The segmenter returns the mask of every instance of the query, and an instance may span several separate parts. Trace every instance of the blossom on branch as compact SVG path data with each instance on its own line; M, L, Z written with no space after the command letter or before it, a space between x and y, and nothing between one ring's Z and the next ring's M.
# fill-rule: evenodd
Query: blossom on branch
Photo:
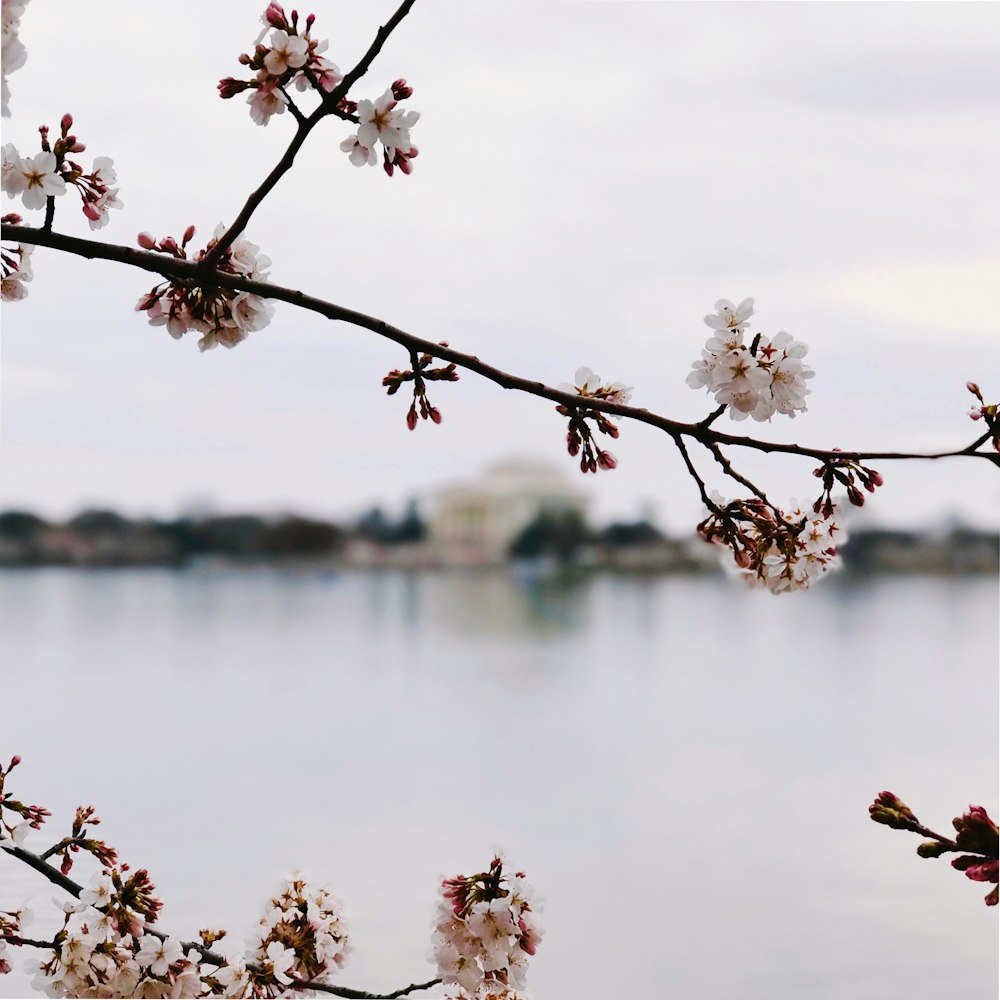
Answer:
M169 334L177 340L190 330L200 333L199 347L202 352L221 344L229 349L246 338L250 332L262 329L271 321L274 307L269 301L255 294L217 286L181 284L166 280L139 299L135 310L146 312L151 326L165 325ZM267 280L271 259L259 252L260 248L246 239L237 239L214 265L217 271L259 281ZM140 233L137 241L143 249L156 251L181 259L188 259L186 248L196 232L190 225L179 245L171 236L157 242L149 233ZM201 262L226 232L225 224L219 223L209 244L193 259Z
M362 100L357 103L358 131L340 144L341 150L349 154L351 162L357 166L374 165L378 159L375 149L377 142L382 144L383 169L391 177L397 166L407 176L412 170L411 160L417 156L419 151L411 142L410 130L420 117L419 112L401 110L398 103L412 95L413 90L404 79L398 79L376 101Z
M966 387L977 399L981 405L970 409L969 416L973 421L984 420L991 435L994 449L1000 452L1000 404L986 404L979 387L975 382L969 382Z
M10 95L7 76L21 67L26 63L27 54L23 44L19 38L20 19L30 0L2 0L2 55L0 55L0 64L2 75L0 86L2 93L2 107L0 113L4 117L10 117L9 99Z
M836 519L837 505L833 503L828 512L819 513L793 505L789 510L779 510L760 498L727 502L720 494L714 492L710 497L710 515L698 525L698 531L704 539L717 545L727 553L726 564L750 586L765 586L773 593L807 589L819 578L840 565L839 547L846 541L846 532Z
M533 894L520 871L511 877L504 874L502 859L494 857L488 871L471 876L458 876L442 881L442 898L439 904L434 940L437 975L446 983L459 986L458 1000L489 997L514 1000L514 991L524 989L528 957L535 954L542 932L537 922Z
M253 54L242 54L238 60L256 74L251 80L238 80L229 76L218 83L220 98L229 99L248 90L254 91L247 97L252 121L265 127L273 115L283 113L290 104L285 88L293 84L300 92L314 87L325 93L331 92L343 79L340 69L321 54L328 48L328 41L311 38L311 30L315 19L312 14L306 18L304 30L300 33L298 12L293 9L290 18L279 4L271 2L262 15L263 29L256 39ZM263 43L269 31L268 44Z
M617 460L611 452L600 448L587 421L592 420L599 431L617 440L619 433L617 425L602 411L586 405L587 400L598 400L624 406L628 404L634 389L619 382L607 384L588 367L579 367L575 373L574 384L561 383L558 388L561 392L576 394L584 401L578 406L560 404L555 407L558 413L569 418L567 437L567 450L572 457L582 453L579 467L583 473L617 468Z
M751 416L756 421L768 421L776 413L793 416L806 410L805 396L811 392L806 383L815 373L801 361L808 350L807 345L797 341L788 333L780 332L773 339L758 333L748 348L744 340L753 310L753 299L745 299L738 306L723 298L716 303L716 314L704 317L705 323L717 332L706 343L700 359L694 362L686 381L691 388L704 388L715 396L717 402L728 409L732 420L743 420Z
M0 272L3 301L18 301L27 296L26 284L32 280L33 274L30 258L35 246L24 244L0 244ZM23 220L15 212L2 217L3 223L18 225Z
M2 189L12 198L20 195L26 209L45 209L48 199L65 194L69 185L76 187L82 202L82 210L92 230L102 228L109 220L109 209L123 207L116 188L110 187L118 180L110 157L97 157L90 172L70 157L84 151L86 147L71 132L74 118L66 113L61 119L59 137L50 146L48 126L40 126L42 152L32 157L22 157L13 144L3 146L2 175Z

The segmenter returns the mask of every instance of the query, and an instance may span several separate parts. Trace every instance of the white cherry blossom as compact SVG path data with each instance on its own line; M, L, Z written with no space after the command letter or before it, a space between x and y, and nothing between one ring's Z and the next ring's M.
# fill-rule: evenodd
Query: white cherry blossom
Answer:
M270 39L271 49L265 57L264 64L267 72L276 77L281 77L289 69L296 69L305 65L308 55L308 40L300 36L290 35L283 30L278 29L273 32Z

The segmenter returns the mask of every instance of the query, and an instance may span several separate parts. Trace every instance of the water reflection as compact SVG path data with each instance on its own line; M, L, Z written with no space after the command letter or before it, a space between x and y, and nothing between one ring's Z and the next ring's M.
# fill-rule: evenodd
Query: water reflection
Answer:
M81 799L96 802L125 858L149 865L168 902L165 923L184 931L216 923L247 930L273 880L297 865L332 883L346 900L356 947L344 984L393 989L425 974L432 888L440 875L481 864L501 844L547 897L547 937L531 969L534 995L604 1000L610 996L845 1000L904 995L910 1000L996 993L996 927L974 887L943 865L918 861L905 837L870 825L864 809L880 787L895 788L933 825L996 790L997 746L994 715L968 706L997 704L996 582L885 580L855 590L833 586L779 600L707 579L510 579L502 575L39 571L0 574L0 755L22 752L24 792L66 816ZM40 911L52 893L0 856L0 900L34 894ZM0 995L18 995L26 980L7 976Z

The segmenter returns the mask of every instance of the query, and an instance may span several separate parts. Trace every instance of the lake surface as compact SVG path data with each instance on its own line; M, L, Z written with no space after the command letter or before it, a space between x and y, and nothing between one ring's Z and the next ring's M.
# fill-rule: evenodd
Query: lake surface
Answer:
M188 937L207 925L244 937L276 880L295 868L333 887L345 904L354 952L338 981L350 987L386 991L433 977L428 936L440 877L480 870L499 847L543 897L545 937L529 969L529 990L538 1000L683 997L692 1000L941 1000L946 997L993 998L997 992L997 913L981 903L987 887L914 853L919 837L871 824L866 809L878 790L891 788L941 833L970 801L997 809L998 587L996 580L885 579L855 586L827 581L809 593L776 598L715 579L591 579L572 587L516 582L504 575L327 575L272 571L45 571L0 572L0 756L25 758L7 790L54 810L51 835L30 837L27 846L42 850L67 830L75 804L96 803L106 837L130 864L147 867L167 903L159 926ZM0 909L31 898L40 922L56 889L0 851ZM28 986L20 955L13 975L0 978L0 997L22 996Z

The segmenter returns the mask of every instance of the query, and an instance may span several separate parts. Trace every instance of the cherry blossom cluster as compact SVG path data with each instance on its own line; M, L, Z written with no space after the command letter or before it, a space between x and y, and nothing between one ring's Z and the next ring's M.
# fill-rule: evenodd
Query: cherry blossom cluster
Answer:
M276 986L290 981L291 976L298 980L322 983L330 973L342 967L348 954L348 934L342 917L341 906L328 889L311 887L297 872L280 885L260 918L256 946L247 952L246 959L270 972ZM228 967L215 974L217 979L226 985L227 995L244 995L230 992L245 978L259 989L267 984L262 975L247 971L246 962L231 962ZM266 992L261 995L281 995Z
M167 281L156 286L138 300L136 311L145 311L152 326L165 325L169 334L176 340L192 329L202 335L198 343L201 352L212 349L221 344L230 349L245 339L250 332L260 330L269 323L273 315L273 304L258 295L212 285L183 284ZM260 253L260 247L241 237L229 246L214 265L215 269L224 273L260 281L267 280L271 259ZM187 246L195 235L195 226L188 226L180 244L171 236L157 241L148 233L140 233L136 241L144 249L163 253L178 259L188 259ZM220 222L208 244L193 260L200 262L211 252L227 229Z
M429 367L433 359L432 355L425 353L421 355L412 354L411 359L412 368L405 370L394 369L383 378L382 385L387 388L387 395L392 395L399 391L404 383L413 382L413 400L406 416L406 422L409 429L414 430L417 425L418 417L425 420L429 419L436 424L440 424L442 419L440 411L432 405L427 394L426 382L431 381L457 381L459 377L454 363L434 368ZM441 346L448 347L447 342L442 342Z
M559 391L578 395L584 402L575 406L558 404L555 410L569 419L567 438L567 449L572 458L581 455L580 468L583 473L611 470L617 467L617 460L612 453L600 447L587 421L592 419L597 430L617 440L620 430L605 412L586 406L587 399L604 401L624 406L628 404L634 389L619 382L607 384L588 367L580 367L575 374L573 383L560 383Z
M970 805L968 811L951 822L957 834L954 838L948 838L929 829L918 820L909 807L892 792L882 791L869 808L871 820L894 829L908 830L930 838L917 846L917 854L924 858L935 858L947 853L961 853L950 862L956 870L963 871L971 881L994 883L994 887L985 897L986 906L996 906L998 902L998 880L1000 876L1000 830L982 806Z
M27 58L27 54L23 44L19 38L20 19L30 0L2 0L2 57L0 63L2 78L0 85L2 92L2 117L10 117L9 101L10 95L7 76L23 66Z
M813 511L825 517L831 517L836 507L832 494L833 489L843 485L847 491L847 498L852 505L860 507L864 505L865 499L862 489L873 494L884 482L883 477L875 470L849 458L828 459L825 463L813 471L813 475L823 480L823 491L813 505Z
M75 187L82 200L82 210L92 231L108 224L110 208L120 209L123 205L114 186L117 179L112 160L107 157L97 157L90 172L70 157L87 149L70 131L73 125L73 117L67 113L61 118L59 138L50 143L48 126L39 127L42 151L34 156L22 157L14 145L9 143L2 148L2 190L12 198L20 196L25 209L43 209L48 199L68 193L67 185Z
M128 875L127 865L105 871L94 879L91 888L82 892L78 902L57 904L63 912L63 926L53 937L51 957L40 962L32 987L51 997L194 997L202 994L197 951L190 951L186 957L180 942L147 929L155 920L162 903L152 895L154 888L144 869Z
M2 281L0 285L3 301L16 301L24 298L28 293L25 285L33 279L33 273L30 258L35 246L24 244L0 244L0 268L2 268ZM22 217L14 212L1 217L4 224L20 225Z
M517 990L523 990L528 957L535 954L542 932L537 922L530 889L521 871L510 877L504 874L502 860L495 856L488 871L469 876L459 876L444 880L435 928L434 945L439 977L446 984L459 986L458 1000L487 997L514 1000Z
M691 388L705 388L721 406L727 407L732 419L740 421L750 417L757 421L768 421L776 412L792 417L806 410L805 396L811 392L806 383L815 373L801 361L809 348L783 331L771 338L758 333L747 348L744 341L754 310L752 297L735 305L725 298L716 302L716 314L704 317L705 323L716 332L706 343L700 359L694 363L686 381Z
M975 382L968 382L967 387L979 402L980 406L973 406L970 410L969 416L974 420L984 420L992 436L993 447L1000 453L1000 404L986 404L979 387Z
M399 102L411 96L414 91L405 79L399 78L376 101L362 100L356 103L358 131L340 144L341 150L349 155L350 160L355 166L376 165L379 158L376 151L376 143L382 143L382 168L391 178L397 166L407 176L412 170L412 161L420 152L410 139L410 130L420 117L420 112L399 109Z
M265 127L273 115L283 113L290 104L286 89L293 84L300 92L314 86L325 93L332 92L344 77L339 68L322 55L328 47L328 41L314 39L310 34L316 17L312 13L306 18L304 28L300 34L298 12L293 10L290 18L278 3L271 2L260 17L264 27L256 39L253 54L240 54L239 61L256 74L252 80L238 80L229 76L218 83L219 95L225 100L250 90L247 101L253 122ZM270 30L268 44L263 43Z
M832 503L828 514L792 505L788 511L775 509L765 500L757 498L727 502L718 492L710 496L710 515L698 525L698 532L708 541L716 544L728 552L727 563L750 586L765 586L773 593L807 589L815 580L841 565L838 549L846 540L846 533L836 519L837 505Z

